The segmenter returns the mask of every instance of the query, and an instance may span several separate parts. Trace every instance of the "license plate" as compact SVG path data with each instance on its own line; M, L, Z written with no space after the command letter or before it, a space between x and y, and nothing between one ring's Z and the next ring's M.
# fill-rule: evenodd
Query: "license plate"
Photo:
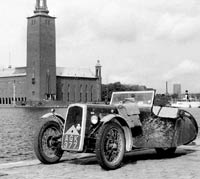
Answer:
M66 150L78 150L80 145L80 137L81 139L80 135L75 135L65 134L63 140L63 149Z

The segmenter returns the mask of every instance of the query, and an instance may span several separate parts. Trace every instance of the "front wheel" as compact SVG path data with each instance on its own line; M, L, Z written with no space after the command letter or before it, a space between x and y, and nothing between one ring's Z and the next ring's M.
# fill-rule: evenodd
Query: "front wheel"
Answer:
M63 151L61 148L61 144L62 130L59 124L55 121L51 121L53 120L43 123L42 127L37 130L34 141L34 150L37 157L42 163L46 164L50 164L57 163L60 159L62 157Z
M120 167L124 156L125 150L125 139L124 132L120 125L114 122L110 122L102 126L99 132L96 143L96 154L98 162L101 166L104 169L108 170L112 170Z
M176 150L176 147L171 147L173 148L155 148L156 151L158 155L163 156L169 156L174 154Z

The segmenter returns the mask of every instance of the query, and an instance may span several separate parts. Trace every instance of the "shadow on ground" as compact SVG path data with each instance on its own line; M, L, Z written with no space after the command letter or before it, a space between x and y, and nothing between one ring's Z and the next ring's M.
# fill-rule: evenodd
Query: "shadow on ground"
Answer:
M138 162L136 161L149 160L165 160L179 157L192 153L196 152L196 150L190 149L178 149L173 155L167 156L160 156L152 149L153 150L149 150L137 151L131 152L126 154L123 161L123 165L131 164L135 164ZM69 160L62 160L62 162L67 162L72 164L85 165L98 165L98 164L97 160L95 156L88 156L90 157L77 158Z
M129 153L125 156L123 161L124 165L129 164L135 164L138 162L136 161L149 160L164 160L171 159L184 156L185 155L195 152L197 150L187 149L178 149L174 154L163 156L158 155L155 151L154 149L150 150L136 152L133 152Z

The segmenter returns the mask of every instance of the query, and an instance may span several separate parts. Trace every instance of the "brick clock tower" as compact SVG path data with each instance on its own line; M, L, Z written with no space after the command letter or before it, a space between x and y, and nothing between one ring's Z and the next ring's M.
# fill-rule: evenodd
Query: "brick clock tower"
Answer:
M26 18L28 19L27 38L27 77L26 81L27 85L27 101L40 101L44 99L52 99L52 100L56 98L56 47L55 22L55 18L48 15L49 12L47 6L46 0L36 0L36 5L35 10L33 16Z

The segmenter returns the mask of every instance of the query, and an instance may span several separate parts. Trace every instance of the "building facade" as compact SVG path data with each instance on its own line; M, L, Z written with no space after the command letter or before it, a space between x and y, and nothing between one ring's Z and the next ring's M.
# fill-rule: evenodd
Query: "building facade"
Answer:
M101 85L102 81L101 72L101 66L99 60L94 68L94 72L89 69L76 68L76 69L61 67L56 67L56 36L55 17L49 16L49 13L46 0L36 0L36 4L33 16L27 18L28 21L27 26L27 67L9 68L0 70L0 104L25 104L40 103L52 100L62 101L66 103L81 102L96 102L101 101Z
M176 94L179 99L181 96L181 84L173 84L173 94Z

